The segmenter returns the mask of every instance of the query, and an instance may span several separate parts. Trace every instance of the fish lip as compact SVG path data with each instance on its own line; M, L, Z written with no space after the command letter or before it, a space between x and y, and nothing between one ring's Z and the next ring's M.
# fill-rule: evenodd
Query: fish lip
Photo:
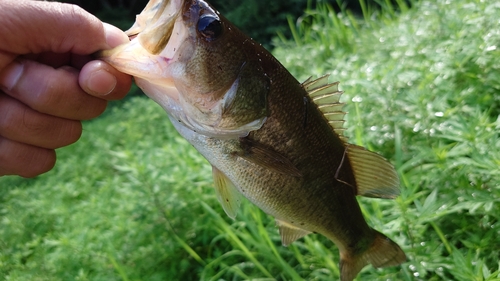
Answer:
M150 0L144 9L136 16L136 20L134 23L125 33L129 38L130 41L138 39L143 47L148 50L151 54L156 55L162 51L168 43L173 34L176 23L183 13L187 2L188 3L192 1L180 0Z
M129 37L129 41L121 45L109 50L103 50L94 54L94 57L106 61L122 72L141 78L144 74L150 76L153 74L163 75L166 71L161 69L170 64L174 58L177 50L185 39L187 34L177 32L175 36L171 35L176 31L177 25L182 30L186 29L184 20L182 17L187 2L189 5L193 1L180 0L151 0L136 18L136 22L124 33ZM154 67L154 70L146 70L145 67Z
M162 16L167 10L176 11L180 8L185 0L150 0L141 12L137 15L134 23L129 29L124 32L128 37L139 34L142 31L148 26L149 26L160 20ZM176 12L172 12L172 16L176 16Z
M131 41L138 36L138 33L133 34L128 35L127 34L129 41Z

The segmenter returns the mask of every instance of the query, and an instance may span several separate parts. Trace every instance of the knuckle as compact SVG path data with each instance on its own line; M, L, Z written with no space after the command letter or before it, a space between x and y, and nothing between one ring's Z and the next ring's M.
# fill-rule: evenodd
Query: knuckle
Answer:
M55 166L56 158L55 151L39 148L30 155L28 155L24 158L27 169L21 170L18 174L23 177L27 178L31 178L47 172L51 170Z
M71 16L72 23L77 24L79 29L88 34L94 34L97 27L101 27L102 25L98 19L90 14L82 8L76 5L70 4L72 5L64 5L65 13L70 14Z
M42 114L11 99L0 96L0 136L19 142L51 149L62 147L76 142L80 137L82 133L82 125L80 121L73 120L51 116L46 114Z
M58 69L58 74L48 78L48 80L42 84L53 85L44 89L45 93L41 93L39 97L39 103L42 108L53 108L55 115L77 120L84 120L93 118L101 114L106 109L106 101L96 97L86 94L80 87L78 81L78 73L73 70L65 69Z
M81 122L77 121L70 121L62 131L64 135L63 135L59 138L65 140L65 145L69 145L79 140L81 136L83 131Z
M0 137L0 175L17 175L28 178L34 177L48 171L54 167L56 160L56 156L55 151L27 145L11 141Z
M19 126L23 131L28 132L32 136L38 138L46 134L47 131L50 131L50 129L53 125L49 118L40 118L39 113L27 108L25 108L22 113L22 119L18 122L23 125Z
M88 13L82 8L76 5L65 5L66 13L70 14L72 19L79 23L84 24L88 22Z
M20 108L16 102L12 102L12 99L4 97L0 95L0 132L6 132L14 130L18 125L18 123Z
M50 75L43 77L37 87L32 94L35 100L34 104L37 105L35 109L43 112L47 109L60 109L65 107L67 102L64 97L65 95L60 92L62 92L60 87L71 81L71 76L66 74L62 71L58 71L57 75Z
M40 118L39 113L36 112L27 107L20 106L16 103L12 103L12 106L8 106L1 111L0 116L0 133L8 137L17 136L24 133L29 132L30 137L38 137L42 135L52 124L45 119L47 118Z

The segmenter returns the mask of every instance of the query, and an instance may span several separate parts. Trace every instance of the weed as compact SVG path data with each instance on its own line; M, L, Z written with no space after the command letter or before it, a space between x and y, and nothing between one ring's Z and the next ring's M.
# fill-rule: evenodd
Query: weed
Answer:
M494 1L456 0L421 0L408 7L400 0L395 7L386 2L382 12L373 11L365 5L363 18L358 18L345 11L337 14L325 3L307 11L297 24L290 20L295 40L276 40L275 56L300 79L330 73L341 82L348 111L346 127L352 142L364 145L384 155L394 163L401 177L401 194L396 200L359 199L363 213L371 226L389 236L404 248L410 260L401 266L381 269L364 268L357 280L500 280L500 203L499 80L500 5ZM211 172L208 163L174 131L162 109L148 100L135 97L127 101L122 108L115 107L102 118L84 124L84 135L78 143L58 151L58 163L53 171L34 179L0 178L0 279L15 280L331 280L338 275L338 251L332 242L321 236L312 234L298 240L287 248L281 246L280 237L272 219L246 201L234 222L225 216L212 191Z

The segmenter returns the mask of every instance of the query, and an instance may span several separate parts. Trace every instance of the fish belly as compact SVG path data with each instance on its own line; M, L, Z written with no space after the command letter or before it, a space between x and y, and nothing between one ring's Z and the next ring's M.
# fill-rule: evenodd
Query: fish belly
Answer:
M187 128L172 118L172 122L181 135L189 141L210 163L225 174L237 188L242 195L265 212L279 220L284 221L302 229L323 234L335 243L340 249L344 249L350 245L357 245L359 240L368 240L372 235L372 231L363 218L352 187L347 186L341 182L335 181L334 177L326 179L310 178L313 176L296 177L280 174L250 162L234 154L239 148L239 139L218 139L197 133ZM314 167L315 163L310 164Z

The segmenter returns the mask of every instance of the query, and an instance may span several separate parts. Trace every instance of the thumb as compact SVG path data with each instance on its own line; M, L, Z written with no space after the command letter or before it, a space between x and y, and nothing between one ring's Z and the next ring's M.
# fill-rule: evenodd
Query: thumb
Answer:
M89 54L101 49L107 49L112 47L122 40L123 36L119 35L119 30L113 28L108 25L104 26L101 21L81 8L75 5L52 2L4 0L0 12L0 36L3 42L0 51L17 54L23 54L49 52L60 53L71 53L83 55Z
M106 42L109 47L112 48L130 41L129 38L123 31L116 27L112 25L107 23L103 23L104 30L105 34Z

